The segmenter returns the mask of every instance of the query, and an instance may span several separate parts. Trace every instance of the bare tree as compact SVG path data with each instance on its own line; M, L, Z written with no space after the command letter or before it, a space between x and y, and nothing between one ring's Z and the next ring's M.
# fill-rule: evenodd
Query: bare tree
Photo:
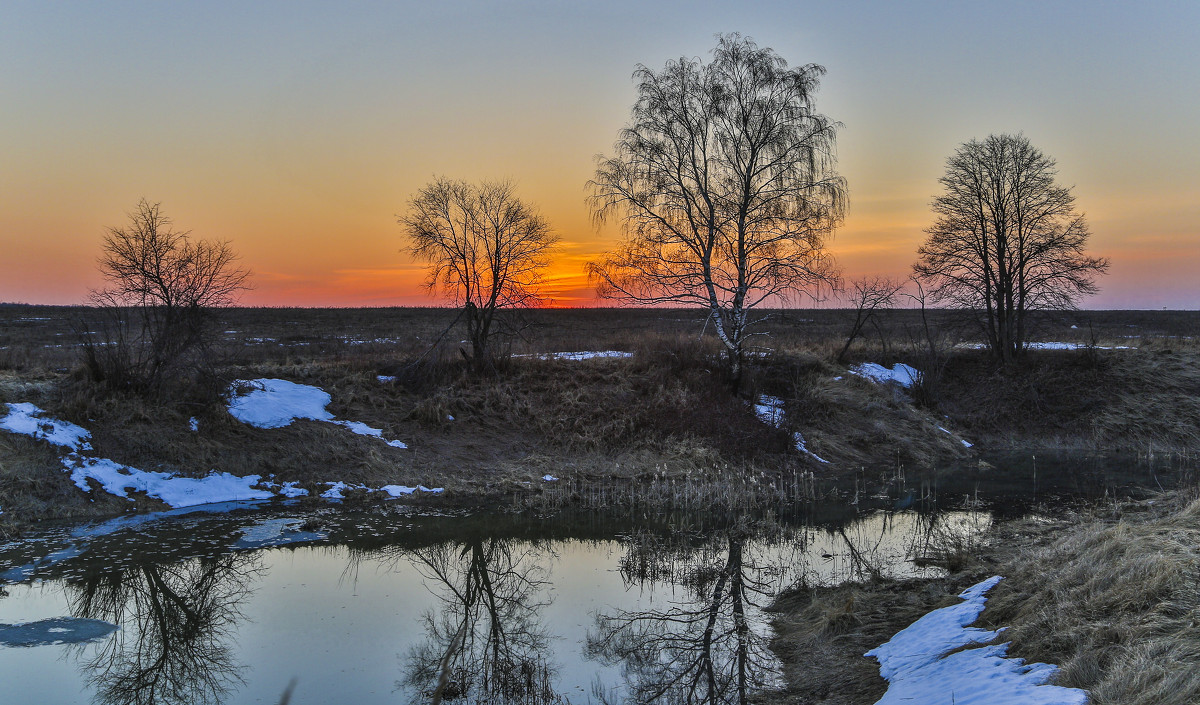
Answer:
M506 181L489 181L476 185L442 177L425 186L410 200L408 213L399 220L411 242L408 251L416 258L430 263L428 285L431 292L439 289L463 307L472 348L470 358L481 364L491 360L490 339L496 331L496 312L501 309L535 306L544 302L537 290L550 255L559 239L538 209L516 197L513 183Z
M853 280L847 292L849 301L854 305L855 317L845 343L837 357L838 362L843 362L850 347L867 323L875 319L877 311L894 306L897 296L906 284L881 275Z
M102 254L98 265L109 286L91 294L92 302L106 312L104 338L97 340L94 333L85 338L85 355L94 379L118 387L130 387L151 391L157 389L170 373L192 364L205 362L210 339L211 310L232 305L247 287L248 271L236 266L237 256L226 241L191 241L189 232L174 231L171 220L161 213L160 204L141 199L126 226L109 228L102 245Z
M961 146L947 161L946 174L939 180L946 191L932 202L937 221L927 230L928 238L919 249L914 273L928 284L932 299L976 312L989 345L999 359L1008 364L1022 351L1027 336L1027 313L1032 310L1073 308L1080 297L1096 292L1095 277L1108 271L1108 259L1087 256L1083 249L1090 234L1083 216L1076 212L1072 189L1056 184L1056 162L1031 145L1023 135L991 135L982 141L972 140Z
M629 125L620 132L613 157L599 157L589 200L597 221L618 217L627 234L619 248L589 267L600 296L641 304L668 303L706 307L728 355L729 369L735 384L741 377L744 346L755 321L748 314L763 302L779 303L835 276L834 264L824 247L835 226L844 218L847 184L835 171L834 143L838 124L814 111L814 96L823 67L815 64L791 68L775 52L737 34L720 35L710 63L686 58L668 62L659 73L640 65L634 74L639 93Z

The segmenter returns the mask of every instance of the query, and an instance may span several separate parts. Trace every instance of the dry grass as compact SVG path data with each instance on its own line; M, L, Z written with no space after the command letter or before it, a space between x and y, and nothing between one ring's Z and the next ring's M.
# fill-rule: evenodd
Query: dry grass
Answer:
M1067 530L1058 540L1020 556L992 595L982 619L990 625L1009 625L1004 638L1013 641L1013 655L1062 665L1056 684L1087 689L1096 705L1178 705L1200 702L1200 515L1200 501L1176 501L1142 515L1126 510L1115 520L1092 520Z
M931 610L958 602L957 592L991 574L1006 576L993 591L977 625L991 628L1006 627L1002 639L1011 642L1010 656L1062 666L1055 684L1086 689L1096 705L1183 705L1200 701L1200 504L1191 490L1145 502L1093 507L1082 514L1059 513L1055 519L1031 518L1002 523L992 530L989 542L973 547L972 559L945 578L921 582L876 581L825 588L801 588L781 596L773 606L776 637L773 647L785 663L786 690L763 697L764 702L858 705L874 702L886 688L874 661L860 656Z
M842 343L850 311L780 311L767 323L742 396L732 396L720 370L719 349L699 312L662 309L527 311L514 318L513 353L614 349L635 352L633 359L576 362L517 357L484 376L468 375L459 356L455 312L444 309L238 309L222 312L225 379L268 376L321 386L334 397L329 410L345 419L362 421L410 444L405 452L324 424L304 421L278 431L247 428L229 417L220 402L200 394L154 402L98 393L82 382L76 332L90 329L86 309L0 305L0 401L29 401L93 431L98 453L138 467L199 476L213 469L275 476L319 492L327 481L445 485L449 502L510 501L516 506L628 502L717 502L728 496L753 502L813 494L812 479L851 475L866 467L930 467L972 453L937 427L945 425L972 440L998 446L1060 446L1178 451L1196 447L1200 393L1190 336L1200 329L1200 315L1140 312L1131 324L1128 312L1067 314L1043 319L1043 338L1104 337L1127 344L1128 330L1155 351L1045 354L1019 374L991 369L983 355L958 355L936 405L921 407L899 391L864 382L830 361ZM851 352L852 359L917 362L918 311L888 311ZM785 400L785 423L775 429L753 416L751 403L761 393ZM832 462L825 466L794 449L794 432L802 433L811 451ZM959 332L951 314L934 311L935 325ZM400 375L400 382L380 384L377 374ZM562 479L556 486L539 480L547 472ZM44 514L17 508L7 517ZM192 416L200 421L200 433L187 429ZM1 498L5 510L25 503Z
M997 368L983 352L963 353L951 359L943 378L938 410L949 415L972 439L995 447L1012 446L1093 449L1116 451L1191 453L1200 447L1200 376L1200 355L1149 348L1136 350L1088 351L1035 351L1016 369Z

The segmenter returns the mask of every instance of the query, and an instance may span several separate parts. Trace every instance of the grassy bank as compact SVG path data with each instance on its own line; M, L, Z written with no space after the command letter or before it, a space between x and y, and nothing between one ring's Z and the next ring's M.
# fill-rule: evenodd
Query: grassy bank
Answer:
M295 482L317 495L330 482L446 487L441 503L549 508L567 505L768 503L811 494L814 478L836 482L868 468L914 468L971 460L979 450L1049 448L1188 453L1200 446L1200 347L1195 341L1200 315L1176 312L1078 312L1042 319L1042 338L1091 344L1086 349L1032 351L1019 368L997 368L984 353L961 345L964 329L946 311L933 314L940 347L934 356L919 342L925 323L915 311L887 311L871 334L854 344L847 364L836 362L851 311L780 311L765 327L740 395L732 395L720 369L719 348L695 311L657 310L530 311L514 322L522 333L508 342L513 356L485 375L472 373L461 359L453 311L441 309L229 310L219 324L219 383L268 376L321 387L331 395L330 413L367 424L410 446L403 450L312 420L277 429L256 429L234 420L216 395L177 395L151 401L95 389L81 370L77 331L90 330L87 309L0 306L0 402L33 402L54 416L90 429L96 454L139 468L198 477L215 470ZM146 497L132 503L74 489L49 445L0 432L0 527L47 518L97 515L158 506ZM848 362L911 363L928 374L916 391L877 385L847 372ZM538 357L542 352L619 349L629 358L569 360ZM763 394L782 399L783 420L775 426L756 416L753 405ZM812 455L796 449L797 432Z
M993 591L977 625L992 629L1007 627L1000 640L1011 641L1010 656L1062 666L1053 683L1087 690L1096 705L1182 705L1200 700L1200 590L1195 579L1200 569L1200 502L1190 490L1150 501L1092 508L1077 516L1028 519L1000 524L981 548L945 556L953 570L945 579L920 582L886 582L797 590L778 598L775 605L776 649L785 662L786 691L772 696L769 702L856 705L875 702L887 688L874 661L861 656L932 609L958 603L957 592L996 573L1006 577Z

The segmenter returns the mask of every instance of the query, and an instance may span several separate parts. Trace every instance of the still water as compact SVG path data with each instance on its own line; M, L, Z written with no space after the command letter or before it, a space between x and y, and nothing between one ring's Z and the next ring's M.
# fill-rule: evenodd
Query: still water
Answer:
M869 490L867 480L821 502L736 518L690 513L580 514L543 517L502 514L436 514L396 505L361 511L330 507L224 505L50 529L0 548L0 703L277 703L289 692L291 704L444 702L459 703L741 702L752 691L779 685L779 664L769 648L770 628L763 609L779 591L794 585L937 574L936 560L977 542L996 515L1029 512L1033 479L1014 461L1015 472L1002 484L980 472L960 472L953 478L894 478ZM1106 470L1058 476L1044 462L1036 475L1044 501L1163 483L1160 472L1138 471L1135 484Z

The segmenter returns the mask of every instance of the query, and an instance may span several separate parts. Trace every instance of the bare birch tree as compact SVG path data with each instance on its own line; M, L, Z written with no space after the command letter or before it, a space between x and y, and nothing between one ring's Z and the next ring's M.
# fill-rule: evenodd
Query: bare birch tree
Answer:
M1083 216L1076 211L1072 189L1058 185L1056 162L1037 149L1022 135L994 135L965 143L947 160L946 173L939 181L946 191L932 202L937 221L927 230L928 238L919 249L914 273L928 284L932 299L976 312L991 350L1006 364L1022 351L1027 337L1027 313L1032 310L1073 308L1080 297L1096 292L1095 278L1108 270L1108 259L1088 256L1084 249L1090 233Z
M487 363L493 352L488 344L496 331L496 312L501 309L536 306L544 302L538 290L551 254L559 239L543 216L531 205L517 197L512 182L490 181L475 185L442 177L422 188L409 202L409 212L399 220L411 242L408 251L416 258L430 263L427 287L432 291L440 290L463 307L471 346L471 359L480 364Z
M824 68L815 64L791 68L775 52L737 34L720 35L711 62L685 58L670 62L659 72L640 65L634 74L639 93L630 122L620 133L613 157L599 157L589 201L597 221L616 217L627 232L622 245L589 268L600 296L633 303L693 305L707 308L727 355L734 384L741 376L744 347L755 321L749 312L765 303L779 303L836 276L834 264L824 246L845 212L846 183L835 171L834 145L838 124L814 111L814 95Z

